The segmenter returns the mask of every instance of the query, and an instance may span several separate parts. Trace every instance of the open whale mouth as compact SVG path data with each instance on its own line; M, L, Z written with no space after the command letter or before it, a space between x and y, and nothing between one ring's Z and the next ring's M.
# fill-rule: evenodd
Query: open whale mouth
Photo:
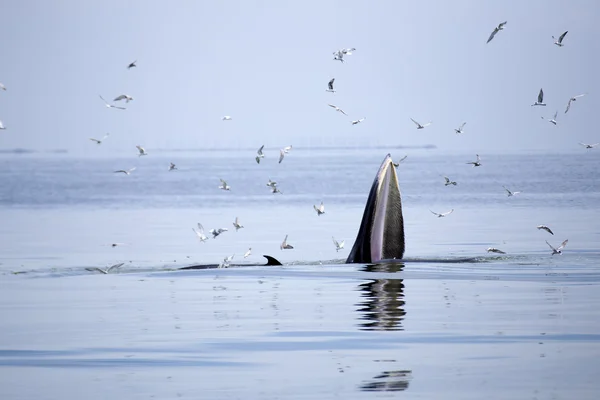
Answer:
M383 161L378 171L370 191L357 237L346 263L368 263L391 259L400 259L404 256L405 244L401 197L396 170L389 153Z

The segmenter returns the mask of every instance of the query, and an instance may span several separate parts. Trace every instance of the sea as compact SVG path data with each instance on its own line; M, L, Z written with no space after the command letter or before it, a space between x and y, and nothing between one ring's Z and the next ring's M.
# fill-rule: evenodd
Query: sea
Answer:
M482 153L480 167L471 166L476 154L384 146L368 148L292 148L279 164L279 148L265 148L265 157L256 164L256 149L152 150L140 158L134 154L0 153L0 399L359 399L382 398L429 399L599 399L600 393L600 178L600 153L594 150L564 153ZM397 168L402 197L406 239L405 261L386 264L344 264L356 236L374 175L388 152L396 162L407 155ZM222 263L225 257L233 257L229 268L178 270L185 266ZM264 255L276 257L283 265L266 267ZM209 239L202 243L195 234L200 223ZM556 248L568 239L561 255L552 255L551 245ZM266 182L274 180L282 193L272 193ZM207 231L219 228L228 230L215 238ZM106 275L96 270L123 263ZM314 208L323 202L326 212L318 216ZM550 227L554 234L537 229L538 224ZM279 248L285 237L293 249ZM236 231L232 223L237 217L243 227ZM218 189L223 178L231 190ZM445 175L458 184L445 186ZM135 168L129 175L113 171ZM442 219L433 214L454 211ZM506 254L486 252L492 246ZM333 239L345 245L337 251Z

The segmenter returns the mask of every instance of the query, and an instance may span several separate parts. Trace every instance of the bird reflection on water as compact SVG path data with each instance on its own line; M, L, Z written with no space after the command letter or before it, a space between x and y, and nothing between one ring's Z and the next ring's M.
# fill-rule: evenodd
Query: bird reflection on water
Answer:
M376 279L363 283L359 284L358 288L362 293L362 297L364 301L359 302L357 311L360 313L359 319L361 322L359 324L361 330L374 331L392 331L403 330L402 321L406 313L404 309L405 304L404 297L404 284L402 279ZM361 270L365 272L390 273L395 273L401 271L404 267L404 263L391 263L387 264L375 264L367 265Z

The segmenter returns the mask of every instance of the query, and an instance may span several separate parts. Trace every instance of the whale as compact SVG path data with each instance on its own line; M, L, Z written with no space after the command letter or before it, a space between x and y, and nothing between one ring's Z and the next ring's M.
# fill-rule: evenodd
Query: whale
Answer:
M266 264L246 264L248 263L240 264L234 264L236 263L229 264L229 267L253 266L281 266L282 264L278 260L271 256L267 255L262 256L266 258L267 262ZM178 270L195 270L210 269L219 268L219 264L200 264L198 265L194 265L178 268Z

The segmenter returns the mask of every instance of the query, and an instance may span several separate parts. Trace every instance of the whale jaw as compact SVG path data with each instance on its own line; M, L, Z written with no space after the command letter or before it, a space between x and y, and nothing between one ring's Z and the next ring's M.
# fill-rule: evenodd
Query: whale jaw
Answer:
M401 197L396 171L389 153L383 161L373 183L369 194L356 240L345 263L367 263L378 262L382 260L402 259L405 249L405 244Z

